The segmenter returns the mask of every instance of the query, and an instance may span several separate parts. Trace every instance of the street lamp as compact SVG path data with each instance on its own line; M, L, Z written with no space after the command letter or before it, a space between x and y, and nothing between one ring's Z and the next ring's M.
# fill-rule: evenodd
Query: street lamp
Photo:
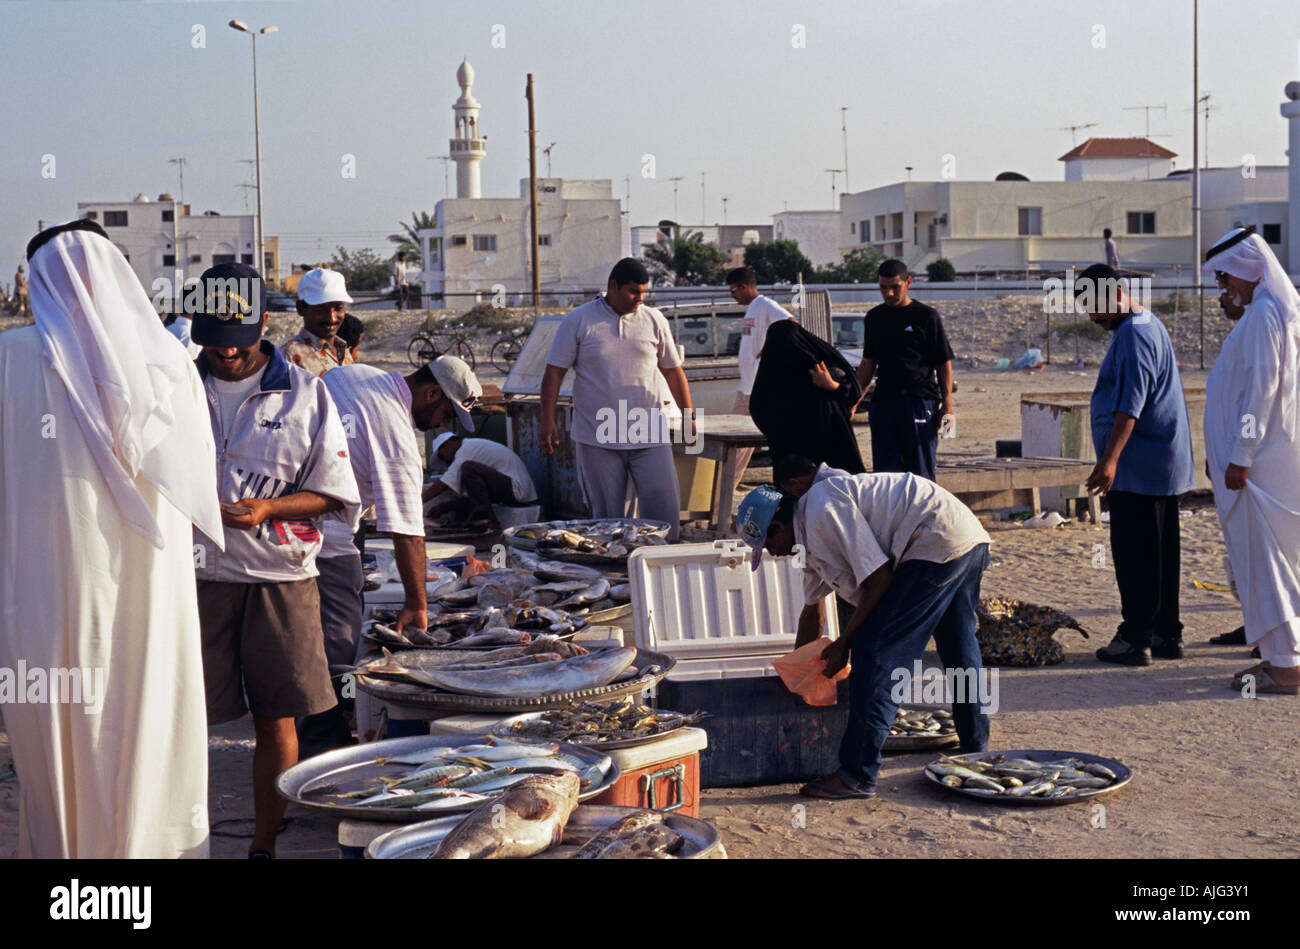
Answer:
M265 276L265 264L264 243L260 140L260 122L258 102L256 54L256 40L258 35L264 35L278 31L278 27L270 26L254 31L241 21L232 19L228 24L232 29L249 34L252 39L252 53L255 126L255 146L257 210L255 244L257 251L257 271Z

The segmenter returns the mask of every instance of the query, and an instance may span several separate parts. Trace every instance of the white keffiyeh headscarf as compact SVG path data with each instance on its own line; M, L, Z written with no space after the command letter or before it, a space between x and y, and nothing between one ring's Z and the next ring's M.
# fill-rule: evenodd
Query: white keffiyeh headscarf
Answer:
M207 407L198 396L191 376L196 372L184 349L164 328L142 285L121 253L107 238L87 230L70 230L55 235L33 253L30 262L30 305L48 362L65 385L77 421L118 508L132 530L161 550L165 540L138 486L138 479L144 478L211 539L224 546L216 483L215 459Z

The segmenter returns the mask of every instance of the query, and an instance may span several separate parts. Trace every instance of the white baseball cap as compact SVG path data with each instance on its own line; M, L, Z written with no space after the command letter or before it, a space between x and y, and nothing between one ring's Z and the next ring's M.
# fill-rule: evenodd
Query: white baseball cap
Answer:
M432 445L432 452L436 455L441 446L451 439L458 437L452 432L444 432L435 439Z
M337 271L321 268L316 268L301 276L297 289L298 298L309 306L336 302L351 303L355 301L347 294L344 275Z
M430 362L428 366L446 397L451 401L462 424L468 431L475 432L475 426L469 411L476 403L483 392L481 385L468 365L462 360L454 356L442 355Z

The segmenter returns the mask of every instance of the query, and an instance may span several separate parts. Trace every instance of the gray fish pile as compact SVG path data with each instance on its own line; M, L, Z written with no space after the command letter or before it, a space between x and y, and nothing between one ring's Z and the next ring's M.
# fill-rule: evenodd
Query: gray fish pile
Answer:
M667 544L662 527L632 524L624 520L607 520L586 522L558 528L549 527L545 524L534 525L518 529L513 536L533 541L538 552L558 551L616 558L626 558L632 550L642 546Z
M378 764L411 765L411 770L394 775L380 776L368 787L336 795L337 802L356 807L398 808L419 811L452 810L491 802L532 776L572 774L576 779L575 793L603 780L605 764L594 764L562 752L557 744L499 742L456 746L432 747L386 759L377 759Z
M612 703L585 702L571 708L548 710L529 720L514 722L510 728L510 734L518 738L541 739L581 744L589 744L651 736L698 722L705 716L700 711L690 715L658 711L637 702L631 696Z
M927 765L925 769L947 786L962 789L979 796L1066 798L1076 796L1085 791L1106 789L1119 780L1114 771L1103 765L1073 757L1042 761L996 754L983 759L957 759L941 755L938 760Z
M956 728L950 712L941 709L932 711L914 709L898 708L894 724L889 731L890 737L913 737L948 736L956 733Z
M363 675L377 675L433 687L444 692L492 698L534 698L546 695L585 691L637 676L635 647L612 648L589 653L583 647L557 640L544 640L536 644L529 643L518 653L508 649L494 650L486 655L465 653L463 661L447 663L445 654L406 652L396 656L383 647L383 659L364 662L358 669Z
M616 821L583 846L571 859L673 859L687 841L664 822L664 815L655 811L639 810Z

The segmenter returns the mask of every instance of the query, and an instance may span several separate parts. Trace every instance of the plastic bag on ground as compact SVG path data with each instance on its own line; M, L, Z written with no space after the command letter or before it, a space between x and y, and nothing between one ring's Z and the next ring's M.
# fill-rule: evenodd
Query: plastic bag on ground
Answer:
M829 678L823 675L827 663L820 656L832 640L827 637L822 637L772 661L773 665L782 681L790 691L800 696L808 704L814 706L834 706L837 702L836 683L849 675L850 668L848 664L834 676Z
M472 555L467 556L465 565L462 570L461 579L467 580L473 577L486 572L492 568L490 562L477 559Z

